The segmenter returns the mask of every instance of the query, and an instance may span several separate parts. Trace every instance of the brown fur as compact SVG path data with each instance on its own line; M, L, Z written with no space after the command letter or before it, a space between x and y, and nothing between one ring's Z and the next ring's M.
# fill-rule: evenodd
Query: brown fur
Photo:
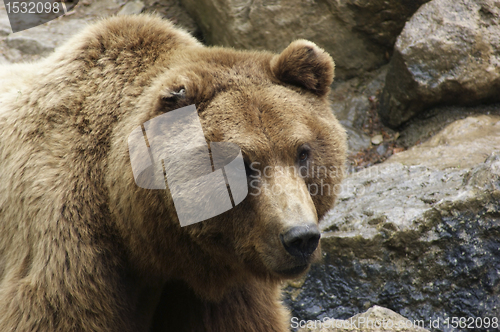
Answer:
M345 149L345 134L329 109L326 97L333 77L333 60L312 42L295 41L280 55L263 52L244 52L221 48L205 48L190 36L157 16L111 17L91 26L45 60L35 64L1 67L0 92L0 331L280 331L288 331L290 324L288 313L280 302L279 285L283 279L297 276L283 272L297 264L279 242L278 234L286 227L319 220L334 204L335 192L312 195L301 189L320 181L318 176L302 178L287 171L278 174L276 167L295 165L297 150L302 144L309 144L311 151L310 165L343 168ZM140 189L134 182L128 154L127 137L135 127L158 115L189 104L196 104L207 141L231 141L239 145L247 162L255 162L257 170L269 165L274 169L259 179L260 195L250 195L235 208L210 220L180 228L169 191ZM293 185L291 190L276 194L265 186L274 184ZM341 181L341 172L320 179L333 187ZM172 98L181 87L186 91L186 98ZM320 256L318 248L312 259Z

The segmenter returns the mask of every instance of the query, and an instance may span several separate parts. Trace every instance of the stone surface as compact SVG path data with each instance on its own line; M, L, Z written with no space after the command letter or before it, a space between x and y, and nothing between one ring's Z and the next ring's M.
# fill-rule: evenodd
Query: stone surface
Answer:
M308 1L294 0L290 1L278 0L269 1L259 0L205 0L201 1L191 0L182 0L182 3L200 25L203 34L208 44L228 46L246 49L262 49L281 51L292 41L300 38L309 39L331 53L336 63L336 73L339 78L351 77L367 70L373 69L386 62L396 37L402 29L407 18L411 16L425 0L411 1L387 0Z
M427 144L395 156L408 165L392 160L351 175L345 181L336 206L324 219L322 243L324 262L313 267L300 288L287 287L287 302L293 310L293 315L301 319L348 318L374 305L384 306L414 321L424 320L427 329L430 321L436 322L433 331L455 331L451 325L446 325L446 319L454 317L491 318L500 316L500 154L498 147L498 117L481 115L452 123ZM435 156L444 151L448 154L440 164L440 158L418 159L418 155ZM482 148L477 156L473 148ZM469 154L470 162L462 157ZM487 153L489 157L478 161ZM488 330L475 328L475 332ZM464 138L454 143L460 135ZM474 141L467 145L466 139Z
M117 14L118 15L129 15L140 14L143 10L145 6L143 2L139 1L130 1L132 2L127 2Z
M347 131L349 152L353 153L370 147L370 137L362 131L363 125L365 124L369 110L375 106L373 102L382 91L387 70L387 65L378 69L353 78L346 81L336 79L332 87L332 92L329 96L334 114Z
M407 148L421 143L426 141L443 129L452 122L471 116L486 115L495 115L500 116L500 104L495 104L481 105L468 107L455 105L435 107L426 112L425 116L412 118L410 121L401 128L398 140L398 144Z
M349 332L353 331L378 332L388 331L401 332L418 332L429 331L420 326L426 325L419 322L414 322L407 319L391 310L378 306L374 306L365 312L354 316L348 319L344 320L327 319L322 321L310 321L296 322L296 325L303 324L304 328L299 329L298 332Z
M385 123L393 127L397 127L415 115L436 104L476 104L482 102L500 100L500 21L500 0L433 0L420 8L407 23L396 43L388 72L380 109L380 114Z
M12 31L8 17L6 13L5 8L3 4L0 4L0 37L9 35Z
M375 145L377 145L383 142L383 136L380 134L376 135L371 138L371 143Z
M443 169L451 167L470 168L480 163L493 151L500 151L500 116L486 115L478 115L459 120L449 125L430 139L419 145L414 146L406 151L394 155L385 162L387 163L400 163L409 166L425 165L429 167L434 167L439 169Z
M67 40L73 35L81 30L86 25L86 21L78 19L69 19L65 20L61 19L56 19L45 24L15 33L10 34L6 39L6 43L9 48L16 49L25 54L32 55L46 55L51 52Z
M203 37L200 29L197 23L187 12L180 2L180 0L143 0L145 7L144 12L151 13L155 13L160 15L172 21L176 26L181 27L202 41Z
M16 49L26 54L33 55L46 55L54 50L55 48L53 43L43 43L39 41L39 39L26 36L13 36L7 39L7 46L11 48Z
M371 146L370 137L360 130L346 125L344 125L347 134L348 140L348 153L352 154L356 152L367 148Z

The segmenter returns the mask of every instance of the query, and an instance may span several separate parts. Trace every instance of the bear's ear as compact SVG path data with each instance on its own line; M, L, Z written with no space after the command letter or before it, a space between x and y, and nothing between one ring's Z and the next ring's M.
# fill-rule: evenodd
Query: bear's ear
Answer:
M171 89L167 89L162 92L161 97L163 101L177 101L177 100L185 98L186 94L186 92L184 86L180 86L182 87L178 87Z
M159 99L161 109L166 110L172 110L181 107L180 105L185 102L186 94L186 90L184 86L173 86L175 87L163 89L160 94L160 101Z
M310 90L319 96L325 96L328 92L334 76L334 62L330 55L313 43L306 40L296 40L289 45L282 53L273 57L270 63L272 72L277 78L283 82L302 87L306 89Z

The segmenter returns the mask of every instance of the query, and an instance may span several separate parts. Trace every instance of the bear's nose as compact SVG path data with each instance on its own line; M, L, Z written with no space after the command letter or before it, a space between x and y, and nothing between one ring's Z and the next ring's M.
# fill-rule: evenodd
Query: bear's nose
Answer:
M308 258L315 251L318 246L319 240L321 236L317 224L311 224L309 225L301 226L297 226L293 227L280 235L281 242L288 253L295 257L302 258Z

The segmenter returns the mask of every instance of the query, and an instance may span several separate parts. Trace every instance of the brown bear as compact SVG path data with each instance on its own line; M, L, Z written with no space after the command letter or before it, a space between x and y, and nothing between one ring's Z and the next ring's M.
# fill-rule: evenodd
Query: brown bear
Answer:
M345 133L330 110L327 98L334 71L332 58L313 43L303 40L294 41L280 54L203 46L191 36L158 17L145 15L108 18L90 26L44 60L36 63L0 67L0 266L0 331L223 331L290 331L290 317L280 298L280 284L285 279L301 276L320 255L318 222L333 205L345 160ZM249 188L247 197L232 209L210 219L181 228L170 191L140 188L134 180L127 138L133 130L150 119L188 105L195 105L207 142L232 142L241 149Z

